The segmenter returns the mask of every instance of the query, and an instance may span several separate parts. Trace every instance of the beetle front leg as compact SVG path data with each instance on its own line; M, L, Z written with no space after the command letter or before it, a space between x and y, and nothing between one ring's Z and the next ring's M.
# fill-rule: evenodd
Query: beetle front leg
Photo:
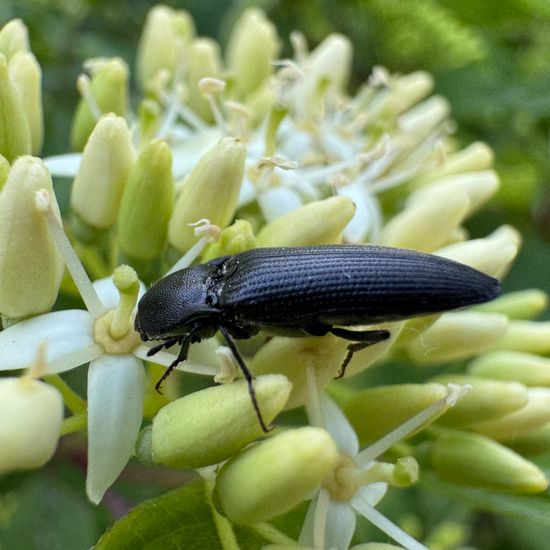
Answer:
M390 332L387 330L352 331L342 328L334 327L330 329L331 333L338 337L354 341L354 343L348 345L347 349L347 353L336 377L337 378L342 378L345 374L345 370L352 358L354 353L362 350L370 346L386 340L390 337Z
M158 393L162 394L161 389L162 384L164 381L178 364L186 360L190 344L192 340L192 334L190 334L181 339L181 346L177 358L168 366L163 374L156 384L155 389ZM174 342L169 345L173 345Z
M263 420L253 385L254 378L245 363L238 349L231 336L225 327L220 326L219 329L227 343L244 376L248 385L248 389L252 402L255 411L260 424L263 431L267 433L269 429Z

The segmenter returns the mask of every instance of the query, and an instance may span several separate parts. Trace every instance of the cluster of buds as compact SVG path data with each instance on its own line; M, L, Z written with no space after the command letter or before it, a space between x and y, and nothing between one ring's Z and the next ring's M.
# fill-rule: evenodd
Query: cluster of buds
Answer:
M346 374L354 375L390 357L404 358L418 367L470 360L466 373L440 376L423 384L405 384L344 392L333 386L338 405L323 394L345 357L347 342L333 336L290 339L257 337L241 346L255 377L256 398L266 422L272 422L281 411L304 406L311 426L278 430L264 440L244 382L236 381L233 357L214 339L193 346L181 370L213 376L222 384L181 397L172 377L165 398L152 391L160 365L169 366L175 358L171 350L157 353L152 364L133 327L133 310L144 285L172 270L260 246L300 246L348 242L371 243L415 249L457 260L501 280L519 250L520 236L508 225L483 238L470 240L463 223L498 191L490 149L481 143L454 150L447 101L430 93L433 83L429 74L391 75L379 67L353 97L347 94L352 48L346 36L331 35L310 53L302 34L293 34L294 59L278 60L280 45L274 26L258 8L247 9L234 26L223 61L217 42L197 36L189 14L160 5L150 11L137 54L137 80L143 96L133 113L129 103L129 69L121 58L91 60L77 83L81 96L70 137L78 153L38 159L42 138L40 70L29 49L24 24L15 20L0 30L0 308L4 329L0 334L0 370L22 369L38 362L41 366L20 379L2 378L0 407L4 424L19 428L0 431L0 441L12 454L0 470L39 466L51 457L60 434L88 428L88 497L98 503L134 452L143 463L198 469L211 484L216 507L234 523L266 522L313 497L299 541L304 547L349 547L357 515L365 516L407 549L422 546L374 509L389 486L408 487L418 480L419 465L456 484L527 493L543 491L548 483L542 471L521 455L550 447L550 397L549 326L530 320L546 307L546 296L539 291L511 294L483 307L381 326L391 332L391 338L354 355ZM89 362L87 402L68 388L57 374ZM65 233L49 174L73 178ZM387 449L420 430L424 435L393 463L377 460ZM87 309L50 312L60 292L80 295ZM42 430L43 448L28 444L32 428ZM73 414L61 425L60 396ZM33 379L44 374L59 391ZM152 422L139 433L143 417Z

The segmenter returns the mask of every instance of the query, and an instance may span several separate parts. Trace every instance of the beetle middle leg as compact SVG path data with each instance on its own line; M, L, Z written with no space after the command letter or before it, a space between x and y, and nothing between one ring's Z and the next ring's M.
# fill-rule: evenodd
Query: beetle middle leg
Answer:
M347 353L336 377L337 378L342 378L345 374L345 370L352 358L354 353L362 350L377 343L387 340L390 336L390 332L386 330L353 331L337 327L331 327L330 332L336 336L345 339L353 341L354 343L349 344L347 348Z
M164 381L178 364L186 359L193 335L189 334L180 340L181 346L177 358L168 366L163 374L160 378L155 385L155 389L158 393L162 393L161 388L162 384ZM157 346L151 350L155 350L154 353L147 353L148 357L161 350L164 346ZM170 339L165 343L170 344L165 347L169 347L174 344L179 340L175 339Z
M225 326L220 326L219 329L227 343L244 376L247 382L249 392L252 402L255 411L260 424L263 431L267 433L269 430L264 421L257 400L253 384L254 377L247 367L237 347Z

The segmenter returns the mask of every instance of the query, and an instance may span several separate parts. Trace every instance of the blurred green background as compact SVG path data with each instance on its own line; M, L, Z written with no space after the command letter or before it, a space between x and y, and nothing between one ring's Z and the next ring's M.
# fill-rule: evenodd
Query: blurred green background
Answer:
M550 3L537 0L310 0L231 1L225 0L166 1L166 4L188 10L195 20L198 33L226 41L231 25L243 8L251 4L263 6L284 41L283 55L291 55L287 36L294 28L303 31L312 47L330 32L345 32L355 45L353 87L365 80L374 65L383 65L394 72L407 72L419 69L429 70L435 77L437 92L446 96L451 103L459 142L486 141L494 150L502 188L497 198L468 224L473 236L486 234L502 223L511 223L521 230L525 240L521 254L505 283L505 289L536 287L550 290L550 186ZM43 69L46 130L45 156L67 151L70 121L78 99L75 83L85 58L118 55L133 65L136 46L147 11L155 2L139 0L0 0L0 24L20 16L29 28L32 48ZM88 548L125 507L124 502L108 502L97 510L83 498L83 474L79 468L57 462L38 472L11 476L0 493L0 549ZM549 545L543 529L527 522L480 515L473 522L480 548L545 548ZM131 465L117 488L123 500L135 502L177 483L181 474L158 474L154 481L142 478L142 469L134 475ZM383 507L411 505L433 521L449 501L405 502L400 492L401 502L384 501ZM67 444L61 449L75 465L83 458ZM455 516L467 520L468 513L458 509Z

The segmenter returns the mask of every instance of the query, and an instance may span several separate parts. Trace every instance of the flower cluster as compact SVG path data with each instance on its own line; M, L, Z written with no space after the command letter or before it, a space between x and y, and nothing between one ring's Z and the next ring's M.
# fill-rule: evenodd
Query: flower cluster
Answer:
M281 411L305 406L310 426L280 428L264 439L244 381L231 382L237 374L232 356L215 338L192 346L189 359L177 369L215 377L219 385L181 397L174 377L168 380L167 398L153 393L160 365L171 365L175 350L157 352L152 364L133 327L134 307L145 286L173 269L260 246L300 246L346 242L378 244L415 249L459 261L501 280L519 250L520 236L508 225L483 238L470 239L463 223L498 191L490 149L481 142L456 150L446 99L430 95L434 83L429 74L392 75L379 66L353 96L347 91L353 47L345 36L331 35L310 52L302 34L292 34L293 59L281 59L277 31L260 9L246 9L234 27L223 59L217 42L198 36L188 13L159 5L149 12L137 54L136 76L142 96L135 106L129 102L129 68L121 58L89 60L77 86L81 94L70 137L76 152L40 160L42 129L40 74L21 21L10 21L0 32L0 308L0 371L30 368L21 378L0 378L1 443L0 472L40 466L52 457L59 435L88 429L87 495L97 504L134 453L141 462L199 470L209 485L217 508L231 523L255 524L268 521L311 499L298 543L310 548L349 548L358 514L366 518L407 549L424 547L374 508L390 487L405 488L418 481L420 467L456 484L523 493L541 492L548 484L543 472L521 455L550 448L550 361L550 326L531 320L546 307L546 295L534 290L506 295L483 307L381 325L392 337L354 355L346 371L350 377L393 356L408 359L412 368L468 360L465 372L439 375L425 383L382 386L345 392L332 385L335 402L324 392L342 364L348 343L333 336L299 338L259 337L243 344L264 421L272 422ZM87 398L77 395L58 374L88 363ZM72 179L69 212L59 212L50 174ZM81 297L86 309L51 310L59 294ZM62 402L72 414L61 422ZM413 444L395 445L418 432ZM380 459L391 448L393 463Z

